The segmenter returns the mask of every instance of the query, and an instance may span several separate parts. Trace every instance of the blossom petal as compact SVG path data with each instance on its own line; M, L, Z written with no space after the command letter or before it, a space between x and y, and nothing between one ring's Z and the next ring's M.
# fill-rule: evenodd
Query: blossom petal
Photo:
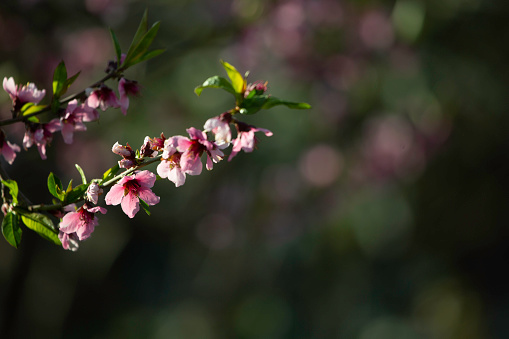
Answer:
M144 170L139 172L135 174L135 180L139 183L141 187L149 187L149 188L154 186L156 179L156 175L148 170Z
M172 181L175 185L177 188L185 183L186 175L180 168L176 167L169 171L168 178L168 180Z
M3 82L3 86L4 90L8 93L12 100L14 100L17 94L17 89L13 77L8 78L4 77Z
M5 141L4 145L0 151L4 157L7 162L8 162L11 166L14 161L16 157L16 153L14 152L20 152L20 148L18 145L10 143L9 141Z
M105 201L107 205L117 205L121 203L124 196L124 188L121 183L114 185L106 195L105 197Z
M66 144L72 144L73 140L73 135L74 127L71 123L63 122L61 126L61 131L63 139Z
M148 204L149 205L154 205L160 202L160 197L156 196L152 191L150 188L141 187L138 191L138 197Z
M121 204L122 209L126 215L130 218L133 218L140 208L139 205L139 199L133 194L129 192L126 196L123 197Z
M158 165L156 169L158 175L162 178L166 178L169 176L170 170L170 162L163 159Z
M73 233L77 231L80 225L80 217L79 212L70 212L66 214L65 214L60 223L60 227L59 228L61 232L68 233L68 234Z
M188 174L193 175L197 175L201 174L203 165L200 159L199 155L196 154L196 155L191 152L185 152L181 157L180 166L183 171Z
M206 133L193 127L190 128L185 130L190 134L191 139L205 140L207 139L206 134Z

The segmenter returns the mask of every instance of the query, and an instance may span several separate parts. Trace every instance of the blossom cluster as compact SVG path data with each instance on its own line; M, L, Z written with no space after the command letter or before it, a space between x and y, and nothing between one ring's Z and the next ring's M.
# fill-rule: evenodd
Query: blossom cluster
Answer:
M69 101L65 109L58 112L59 117L43 123L29 120L25 121L25 134L23 140L23 146L25 150L36 145L42 159L46 160L46 147L53 139L53 133L60 131L65 143L69 144L73 142L74 132L87 130L84 122L99 120L98 107L104 112L108 107L120 108L125 116L129 105L129 97L139 93L139 87L136 81L132 81L121 77L118 83L118 97L111 88L102 83L85 91L85 98L76 98ZM11 77L3 79L3 87L11 99L13 116L17 115L25 107L39 104L46 94L46 90L39 90L33 82L26 85L16 85L15 80ZM10 165L16 159L16 152L21 151L19 146L6 140L2 130L0 140L0 153Z
M151 191L156 181L156 175L148 170L136 170L149 158L159 158L159 163L156 169L157 174L162 178L166 178L178 187L185 183L186 175L200 175L203 169L202 157L205 156L205 166L207 170L213 170L213 164L222 160L225 156L223 151L232 144L232 149L228 158L229 162L241 151L252 152L256 147L258 141L254 132L262 132L267 136L271 136L272 132L266 129L256 127L240 121L234 118L232 112L225 112L206 121L202 130L192 127L186 130L189 136L178 135L166 138L163 133L158 137L145 137L144 142L139 150L135 151L129 144L123 145L117 142L112 146L112 152L122 157L118 162L119 167L133 172L126 175L115 184L111 188L105 197L105 204L110 205L120 205L123 211L129 218L133 218L139 211L141 205L151 206L159 203L160 198ZM102 191L97 184L91 183L87 191L86 201L81 208L75 208L66 214L60 223L59 236L64 249L76 250L80 241L88 238L98 224L96 213L106 213L106 209L102 207L93 207ZM264 92L267 85L251 85L247 87L246 92L254 90ZM236 128L236 138L232 140L232 125Z
M77 251L80 242L89 238L98 224L98 214L107 214L107 209L99 205L99 198L107 188L104 198L105 205L119 205L128 218L133 218L142 209L149 214L148 208L159 203L161 199L152 190L158 177L170 180L177 188L185 183L187 175L200 175L203 170L203 158L206 170L212 170L214 165L224 159L226 149L232 145L228 158L229 162L240 152L252 152L257 144L256 131L272 137L272 132L237 120L236 115L253 114L260 110L282 105L292 108L309 108L308 104L283 101L266 94L267 82L246 83L246 76L242 76L231 64L221 61L231 81L217 76L210 77L194 90L198 96L204 88L221 88L235 97L234 108L205 121L202 129L191 127L187 129L187 136L175 135L168 138L162 133L156 137L146 137L139 149L134 149L127 143L123 145L116 141L111 151L121 157L117 164L103 174L103 178L88 180L80 166L76 165L83 183L73 188L72 179L65 190L60 180L51 172L48 178L48 190L56 199L51 206L40 205L26 206L26 202L19 204L17 182L0 176L2 188L3 235L10 244L17 248L21 238L20 222L67 250ZM123 71L133 64L158 54L162 50L147 51L153 33L158 28L156 23L150 30L134 40L126 55L120 54L120 48L116 45L117 61L111 61L106 71L108 75L85 90L66 99L60 99L78 75L68 78L63 61L54 72L52 99L49 105L40 105L46 94L46 89L39 90L35 84L17 85L12 77L3 79L3 87L12 101L12 119L1 121L1 126L21 121L25 126L23 145L25 149L36 145L42 159L46 159L46 149L56 132L60 131L64 142L71 145L75 132L87 130L85 123L100 119L99 110L104 111L110 108L119 108L125 116L129 105L129 97L138 95L140 91L139 83L124 78ZM0 128L0 153L9 164L13 163L21 147L8 141L5 132ZM104 83L110 79L118 79L118 94ZM41 211L45 211L61 219L57 227ZM141 168L157 162L157 166L154 172ZM43 122L39 114L48 112L53 116ZM5 197L5 190L9 189L11 199ZM140 55L139 48L146 50Z

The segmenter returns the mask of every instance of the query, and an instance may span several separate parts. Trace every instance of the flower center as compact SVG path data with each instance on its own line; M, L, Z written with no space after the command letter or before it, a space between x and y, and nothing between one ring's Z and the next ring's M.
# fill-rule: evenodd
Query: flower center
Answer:
M95 217L94 214L82 208L81 209L79 212L79 219L85 224L87 224Z
M138 196L138 191L141 186L138 182L137 180L130 180L124 184L124 196L125 196L130 192L131 192L135 195Z

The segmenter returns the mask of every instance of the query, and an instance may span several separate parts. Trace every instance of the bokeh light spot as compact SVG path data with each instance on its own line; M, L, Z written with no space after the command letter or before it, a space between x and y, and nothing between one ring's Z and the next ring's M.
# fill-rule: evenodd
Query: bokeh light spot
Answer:
M332 184L339 176L343 167L343 157L341 153L329 145L324 144L315 146L307 150L300 160L300 166L299 166L301 174L308 183L314 186L323 187Z

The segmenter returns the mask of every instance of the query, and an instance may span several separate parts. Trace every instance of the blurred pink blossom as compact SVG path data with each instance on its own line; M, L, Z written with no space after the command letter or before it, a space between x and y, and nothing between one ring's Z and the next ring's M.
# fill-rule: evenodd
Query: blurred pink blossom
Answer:
M83 115L76 99L68 103L65 114L60 120L61 124L61 132L65 143L72 144L73 140L73 135L74 131L86 131L86 126L82 123Z
M79 248L78 237L75 233L70 233L70 234L60 231L59 232L58 237L62 244L62 247L66 250L76 251Z
M361 40L368 48L375 49L387 49L394 43L394 31L389 17L383 13L378 11L372 11L374 12L369 12L363 16L360 22L359 32Z
M5 136L3 132L1 132L0 137L0 153L11 166L16 157L16 153L14 152L20 152L20 148L18 145L10 143L10 142L5 139Z
M92 91L88 97L87 101L87 105L95 109L100 107L103 112L109 107L117 108L121 106L119 100L115 94L110 88L105 85L101 85L100 87Z
M8 78L4 77L3 82L3 86L4 90L8 93L13 103L14 110L19 110L26 103L32 102L33 103L38 104L42 99L45 95L45 90L38 90L34 83L28 83L24 86L15 84L13 77Z
M36 144L40 155L43 160L47 159L46 154L46 145L52 141L53 137L53 133L61 129L61 124L59 119L54 119L49 122L44 124L37 124L33 126L28 126L24 136L23 143L24 148L27 149Z
M135 96L139 95L140 87L136 81L133 81L122 78L119 82L118 88L119 96L120 96L119 103L121 109L123 114L126 115L129 104L129 96Z

